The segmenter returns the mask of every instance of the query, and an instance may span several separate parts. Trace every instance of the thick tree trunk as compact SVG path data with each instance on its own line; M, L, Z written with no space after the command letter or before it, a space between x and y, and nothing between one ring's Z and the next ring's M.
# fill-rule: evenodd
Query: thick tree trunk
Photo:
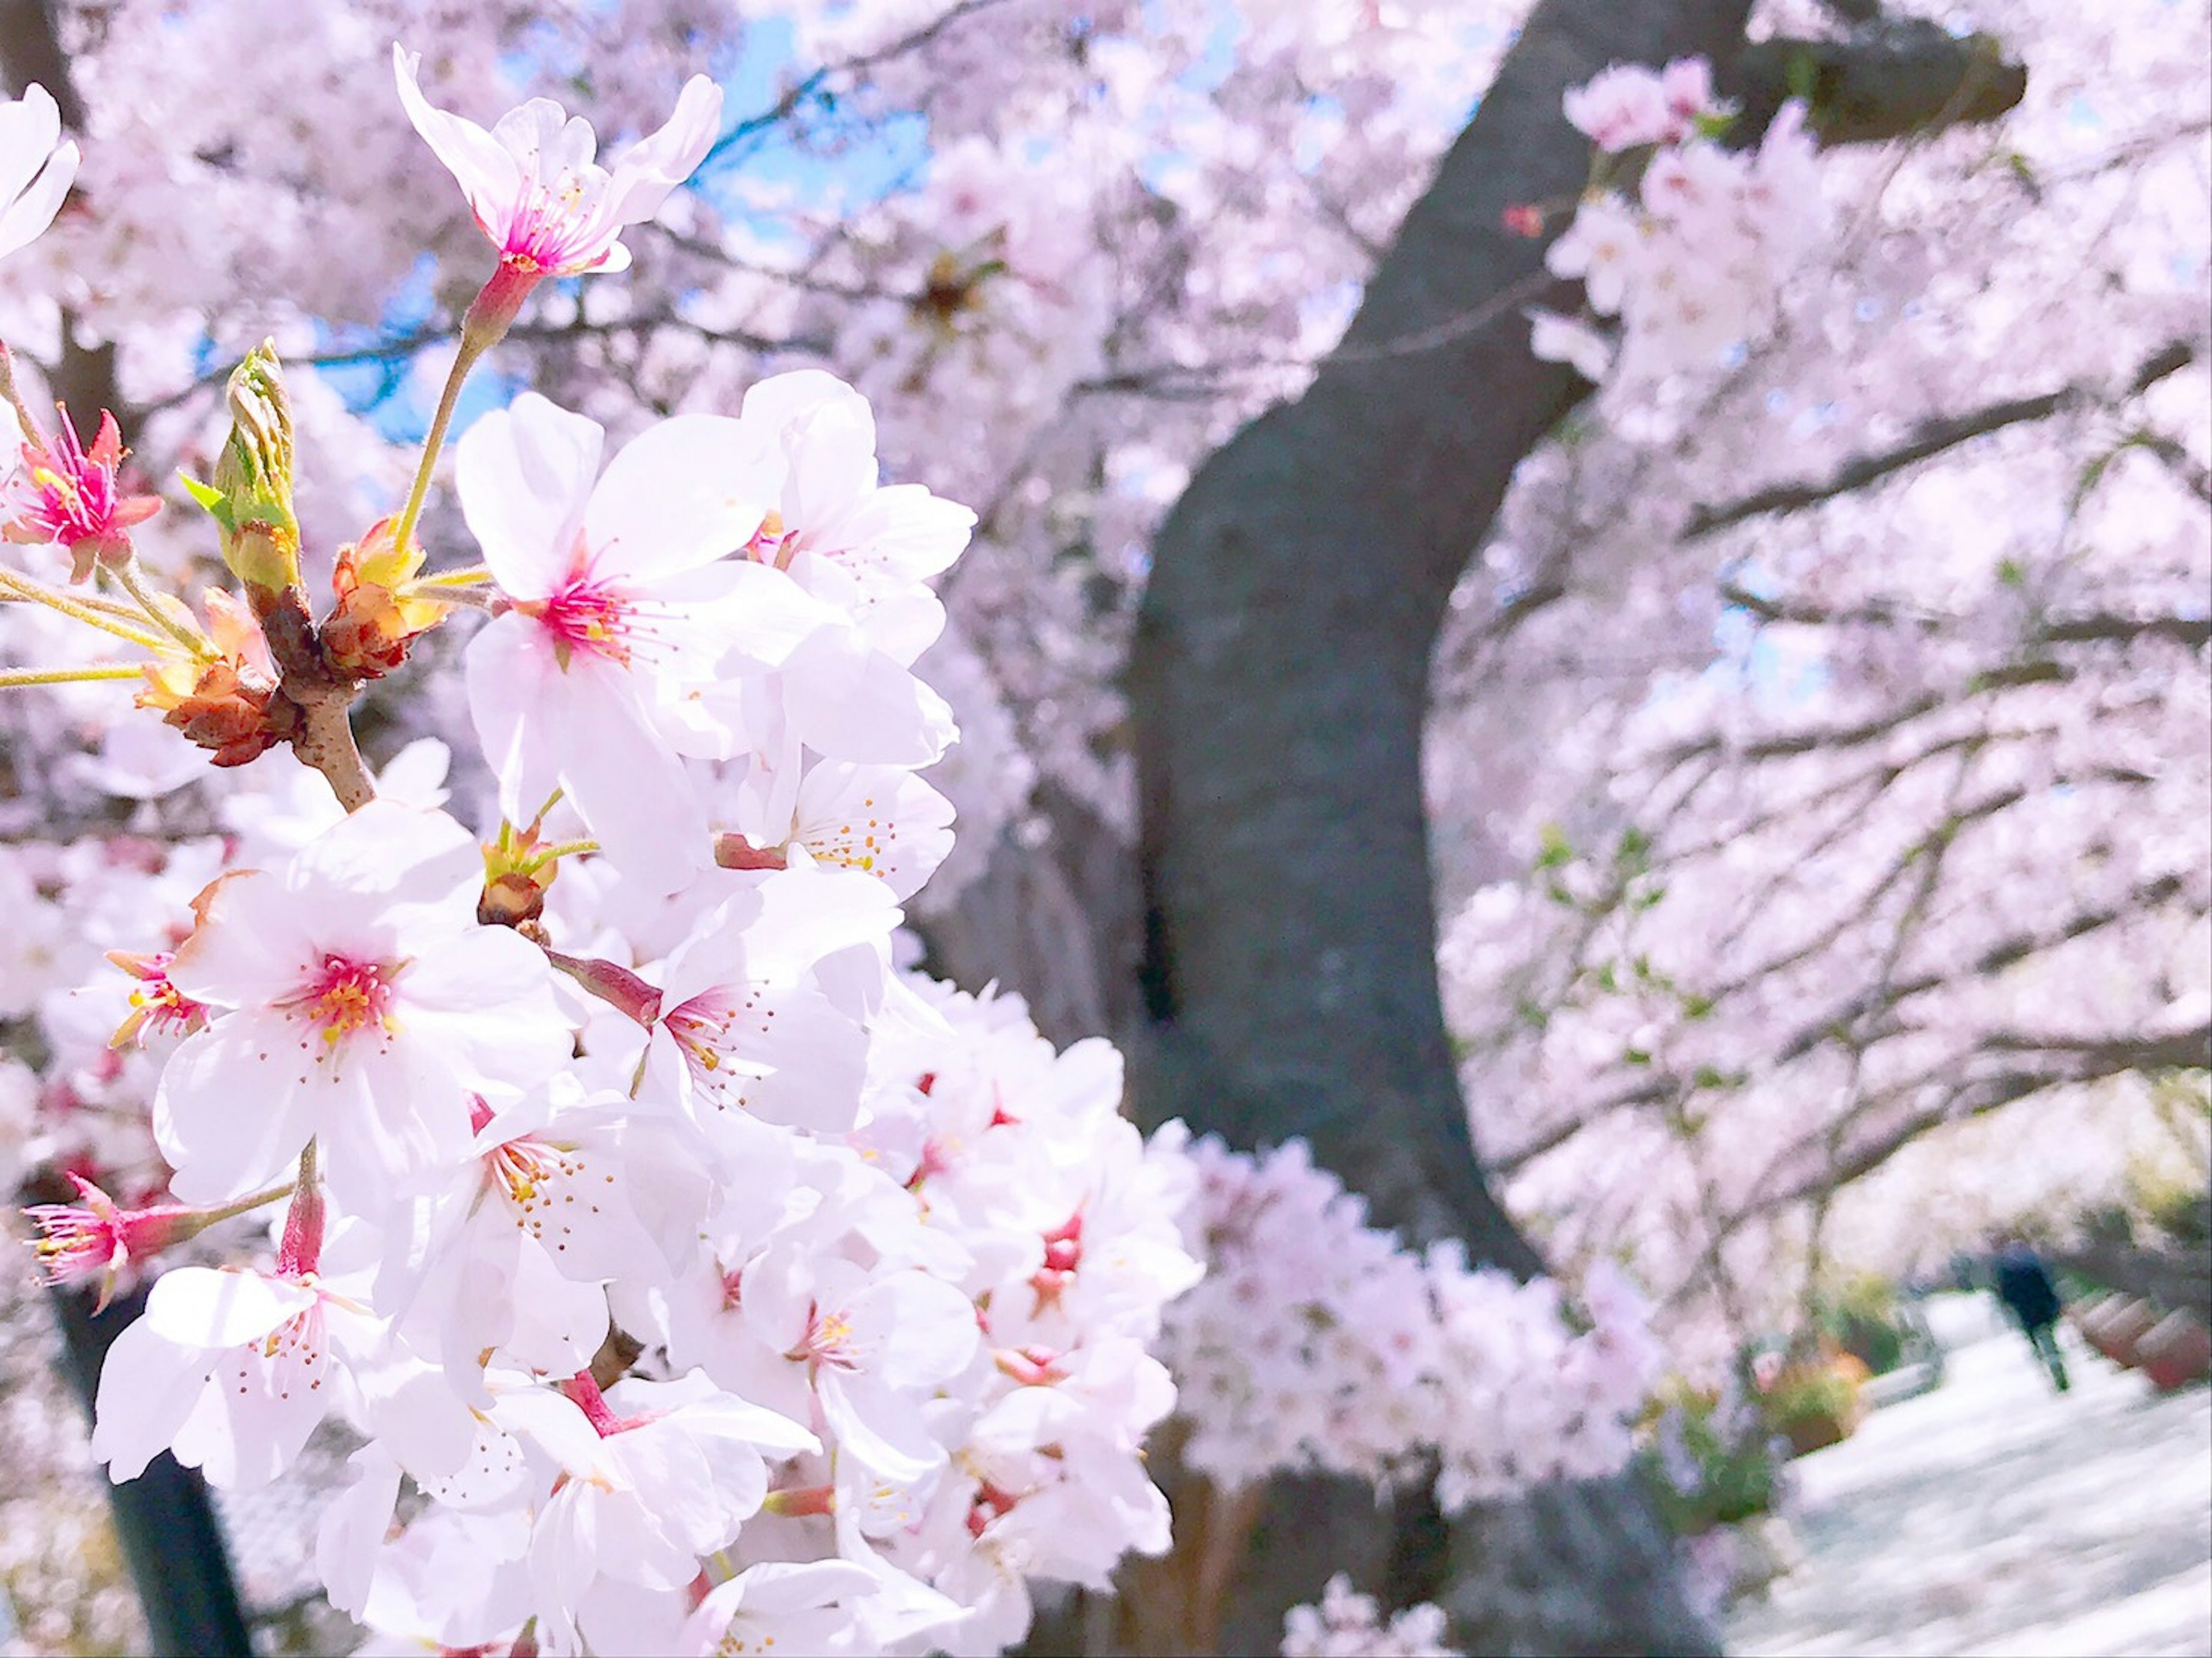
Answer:
M1521 306L1544 291L1540 246L1504 229L1509 205L1574 197L1587 172L1588 145L1560 114L1563 92L1615 60L1656 63L1694 52L1727 62L1740 42L1749 0L1549 0L1540 7L1374 276L1352 330L1303 398L1257 420L1203 466L1158 535L1131 677L1139 762L1150 1042L1136 1101L1150 1122L1177 1115L1248 1148L1299 1137L1369 1200L1374 1218L1417 1242L1456 1236L1476 1259L1528 1275L1540 1265L1483 1183L1442 1015L1419 759L1431 654L1454 586L1498 509L1515 466L1589 388L1572 371L1532 356ZM1334 1558L1396 1599L1442 1592L1460 1637L1479 1651L1713 1651L1716 1639L1681 1598L1656 1514L1626 1481L1558 1488L1464 1518L1422 1559L1416 1527L1382 1545L1371 1499L1358 1516L1334 1484L1301 1479L1274 1490L1221 1626L1228 1651L1273 1647L1286 1606L1316 1597Z
M1814 88L1814 129L1829 143L1884 139L1931 125L1995 118L2020 99L2026 77L1989 42L1851 8L1845 37L1745 46L1748 0L1543 0L1369 284L1360 314L1303 398L1265 414L1203 466L1158 534L1130 676L1140 778L1141 1011L1132 1032L1116 987L1129 905L1094 859L1052 847L1012 851L976 896L997 921L933 932L956 977L997 971L1053 1017L1095 1015L1133 1048L1138 1114L1149 1126L1177 1116L1249 1149L1298 1136L1413 1243L1457 1236L1476 1260L1528 1275L1541 1265L1485 1185L1441 1014L1420 756L1431 655L1455 583L1486 534L1517 464L1590 388L1571 371L1530 355L1523 305L1576 301L1546 282L1540 245L1504 229L1509 205L1571 201L1583 185L1589 149L1561 113L1563 92L1611 64L1705 55L1744 111L1730 139L1754 143L1792 88ZM1681 1599L1670 1542L1644 1494L1626 1478L1547 1489L1447 1522L1401 1497L1393 1510L1343 1481L1281 1480L1264 1498L1242 1561L1219 1563L1221 1518L1205 1508L1203 1558L1137 1570L1116 1638L1138 1651L1272 1650L1283 1612L1341 1568L1393 1606L1437 1597L1470 1651L1711 1652L1715 1635ZM1078 886L1109 896L1087 928L1053 921ZM987 968L1011 940L1042 975ZM1038 999L1036 989L1072 973L1080 990ZM1060 1649L1070 1631L1042 1630L1036 1650Z

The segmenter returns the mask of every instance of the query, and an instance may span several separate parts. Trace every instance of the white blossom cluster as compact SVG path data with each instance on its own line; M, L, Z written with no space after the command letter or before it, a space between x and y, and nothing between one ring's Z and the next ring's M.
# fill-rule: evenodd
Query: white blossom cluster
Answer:
M1401 1610L1383 1623L1375 1598L1358 1593L1346 1577L1340 1574L1327 1582L1321 1604L1294 1606L1285 1614L1282 1658L1460 1658L1459 1649L1445 1644L1445 1614L1432 1604L1424 1603Z
M1714 95L1708 64L1683 58L1657 72L1638 65L1616 65L1565 94L1565 112L1601 152L1597 180L1578 204L1571 227L1546 252L1553 274L1582 280L1590 312L1614 325L1534 313L1533 347L1538 355L1572 363L1589 380L1603 380L1618 355L1622 377L1651 383L1675 372L1716 367L1724 349L1761 333L1773 316L1780 286L1818 240L1826 223L1814 149L1800 102L1785 103L1754 151L1734 151L1719 142L1730 112Z
M321 777L222 802L231 834L155 847L108 835L0 859L0 893L21 920L0 964L0 1017L37 1025L47 1073L9 1063L8 1096L150 1110L150 1138L40 1129L82 1199L33 1210L49 1276L104 1291L210 1227L263 1210L276 1217L273 1261L169 1264L101 1372L93 1449L120 1481L165 1449L223 1489L278 1479L329 1417L363 1438L316 1541L331 1603L397 1643L526 1652L997 1651L1027 1630L1030 1576L1103 1586L1125 1552L1166 1548L1169 1516L1141 1451L1176 1394L1150 1343L1164 1303L1199 1276L1176 1228L1188 1170L1120 1118L1120 1058L1103 1042L1055 1055L1012 999L975 1000L893 970L899 909L951 847L950 806L916 776L956 735L945 703L910 671L944 621L927 582L961 553L974 515L914 485L879 485L868 404L826 373L792 373L753 386L737 416L684 416L645 429L601 465L602 428L533 393L477 422L459 442L459 505L484 563L429 577L410 534L422 495L338 555L335 606L313 622L285 536L292 440L272 354L255 354L232 382L236 428L199 495L244 593L153 597L129 535L153 507L116 489L113 422L90 446L27 429L6 528L46 558L8 592L123 642L90 676L143 677L138 701L229 767L287 744ZM670 123L605 168L587 125L537 100L487 131L428 106L398 53L398 93L499 252L452 386L540 278L623 266L623 230L652 214L712 139L720 94L695 82ZM372 776L328 716L465 604L490 613L465 650L467 714L498 793L499 817L472 827L445 808L442 753L420 746ZM98 606L38 580L59 550L135 599ZM70 997L107 942L127 975ZM30 178L54 144L35 126Z
M1660 1366L1641 1297L1615 1269L1602 1264L1589 1272L1582 1291L1587 1321L1571 1317L1551 1279L1520 1283L1498 1269L1470 1269L1460 1248L1440 1245L1418 1256L1366 1223L1364 1204L1294 1140L1255 1159L1206 1138L1189 1146L1200 1190L1183 1224L1210 1266L1206 1280L1169 1309L1164 1351L1179 1382L1189 1464L1224 1486L1243 1487L1281 1469L1335 1472L1376 1481L1433 1477L1439 1501L1450 1511L1553 1478L1591 1478L1620 1467L1632 1448L1628 1420L1641 1409Z

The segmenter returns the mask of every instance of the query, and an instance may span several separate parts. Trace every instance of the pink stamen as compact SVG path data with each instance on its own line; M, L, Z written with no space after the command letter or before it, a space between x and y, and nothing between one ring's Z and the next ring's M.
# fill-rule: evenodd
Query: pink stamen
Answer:
M397 969L380 963L361 963L334 953L324 957L320 974L293 998L279 1005L303 1011L328 1048L335 1052L353 1032L373 1028L388 1036L399 1028L390 1011L395 993L388 975L396 975Z
M533 617L550 637L557 660L565 670L574 654L598 657L627 667L631 659L636 618L635 604L611 584L579 574L570 579L545 599L519 604L517 608Z

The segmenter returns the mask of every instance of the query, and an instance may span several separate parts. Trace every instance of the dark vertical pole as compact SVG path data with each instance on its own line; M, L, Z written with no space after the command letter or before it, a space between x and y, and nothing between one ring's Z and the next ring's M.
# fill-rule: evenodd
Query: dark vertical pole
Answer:
M202 1658L251 1654L250 1641L220 1528L205 1484L197 1470L182 1467L165 1451L137 1479L109 1487L115 1529L143 1606L153 1651L161 1658ZM103 1360L112 1342L143 1310L144 1291L120 1297L95 1316L91 1297L79 1290L54 1291L52 1299L65 1345L70 1376L89 1416Z

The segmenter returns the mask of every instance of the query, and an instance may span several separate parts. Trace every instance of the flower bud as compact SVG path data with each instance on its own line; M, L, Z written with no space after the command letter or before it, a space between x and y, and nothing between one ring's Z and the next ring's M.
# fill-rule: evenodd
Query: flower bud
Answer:
M292 503L295 465L292 419L273 343L266 341L244 361L230 377L227 396L233 418L232 428L216 460L211 485L185 479L187 487L222 527L224 562L244 584L258 613L271 607L277 594L299 585L299 533Z
M359 543L347 544L337 553L332 578L337 603L318 631L325 662L340 677L361 680L378 678L404 663L414 641L443 620L449 605L422 593L414 583L425 557L418 541L401 549L395 539L394 521L387 517L373 525Z
M558 873L558 859L546 857L536 825L520 829L503 823L497 840L482 845L486 881L477 908L479 924L527 928L542 916L545 896Z

